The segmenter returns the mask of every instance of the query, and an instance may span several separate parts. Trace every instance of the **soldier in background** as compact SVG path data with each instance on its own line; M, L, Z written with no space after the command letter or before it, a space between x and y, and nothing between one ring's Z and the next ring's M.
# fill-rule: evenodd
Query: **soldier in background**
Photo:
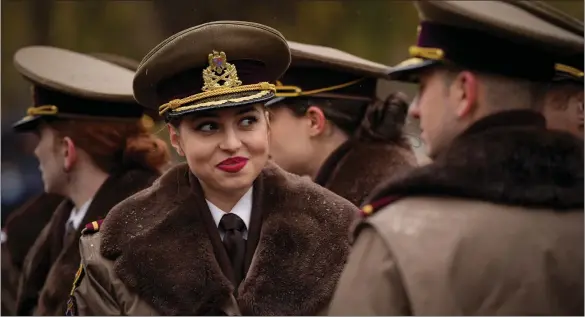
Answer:
M2 229L3 236L1 249L2 255L2 315L11 315L15 313L15 308L19 276L21 272L24 258L42 230L50 220L59 204L63 201L64 197L59 195L43 193L30 199L24 204L9 215ZM139 63L129 58L107 53L91 53L90 55L133 71L137 69Z
M567 131L580 138L583 138L583 126L584 122L583 105L584 92L583 87L583 74L584 54L578 54L570 58L565 59L562 63L558 63L555 68L556 74L548 89L545 106L543 113L547 119L547 128Z
M549 130L541 113L546 86L553 76L557 54L583 54L583 39L512 3L503 1L416 1L422 21L417 45L410 48L411 59L393 69L391 73L396 79L420 83L418 98L411 106L410 114L420 117L422 133L433 162L401 177L391 179L373 193L362 212L370 216L358 225L354 233L356 240L330 307L330 315L584 315L583 141L567 132Z
M288 41L292 57L291 66L277 84L277 98L269 102L271 133L270 157L280 166L289 172L310 177L318 184L360 206L364 199L379 182L398 172L410 169L416 165L416 158L403 131L408 105L403 94L393 93L381 101L376 96L377 83L387 76L387 67L333 48Z
M132 90L133 71L89 56L58 48L42 46L21 48L14 56L15 67L34 86L33 106L27 110L27 115L13 126L17 132L30 132L38 134L39 142L35 150L39 163L46 192L61 195L67 198L55 209L49 222L43 229L25 258L17 292L16 315L60 315L64 313L72 279L80 260L78 245L81 224L104 217L111 208L120 201L151 184L160 174L160 169L168 163L169 153L165 143L148 132L142 119L144 109L134 101Z
M556 62L555 69L556 73L548 88L543 113L547 121L547 127L551 129L561 130L569 132L578 137L583 138L583 82L584 60L585 56L581 52L570 56L566 56ZM542 2L536 1L518 1L517 5L547 21L577 36L584 37L584 26L582 21L560 10L554 8Z

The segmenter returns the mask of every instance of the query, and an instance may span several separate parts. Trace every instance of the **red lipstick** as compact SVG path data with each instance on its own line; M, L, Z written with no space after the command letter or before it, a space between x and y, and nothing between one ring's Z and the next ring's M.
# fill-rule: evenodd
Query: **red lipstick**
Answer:
M216 167L225 172L232 173L236 173L243 169L247 163L249 159L242 157L231 157L227 159L226 159L219 163Z

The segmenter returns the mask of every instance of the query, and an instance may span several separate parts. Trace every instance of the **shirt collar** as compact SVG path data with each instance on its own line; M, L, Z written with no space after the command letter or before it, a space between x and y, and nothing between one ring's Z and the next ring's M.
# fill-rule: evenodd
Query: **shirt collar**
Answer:
M240 199L236 204L231 210L230 212L240 217L243 221L246 226L248 230L251 216L252 202L252 197L253 187L251 187ZM206 200L207 203L217 227L219 227L219 223L221 218L227 213L220 209L212 203L210 201Z
M71 212L68 220L67 223L72 223L74 227L74 228L78 229L81 224L82 221L86 214L93 199L94 198L91 198L87 201L78 209L74 207Z

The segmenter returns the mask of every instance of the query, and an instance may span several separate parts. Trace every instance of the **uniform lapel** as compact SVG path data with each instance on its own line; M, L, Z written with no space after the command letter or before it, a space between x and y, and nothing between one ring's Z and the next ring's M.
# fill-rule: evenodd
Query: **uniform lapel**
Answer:
M212 216L206 201L203 191L199 182L195 176L191 173L189 173L189 180L191 188L195 193L194 197L195 197L197 204L195 211L198 212L210 239L215 257L224 275L234 284L235 279L229 258L227 252L224 247L219 234L219 231Z

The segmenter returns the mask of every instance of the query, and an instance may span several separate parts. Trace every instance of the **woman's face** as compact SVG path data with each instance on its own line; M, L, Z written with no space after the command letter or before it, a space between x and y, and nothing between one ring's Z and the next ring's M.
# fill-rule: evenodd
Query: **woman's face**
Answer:
M203 188L221 192L225 191L246 190L250 187L265 165L268 159L269 129L263 105L257 104L248 106L234 107L207 111L188 116L181 120L177 132L174 127L169 126L171 142L181 156L185 156L191 171L200 181Z
M270 120L271 132L270 155L272 160L286 171L300 175L310 175L310 170L308 166L313 159L312 155L313 151L310 132L311 123L309 118L305 116L300 117L295 115L290 109L282 104L278 104L270 107Z
M37 134L39 138L38 144L35 148L34 153L39 161L39 167L44 185L45 193L64 194L64 188L66 184L67 177L65 171L65 160L61 146L56 131L47 125L43 124L37 129Z

